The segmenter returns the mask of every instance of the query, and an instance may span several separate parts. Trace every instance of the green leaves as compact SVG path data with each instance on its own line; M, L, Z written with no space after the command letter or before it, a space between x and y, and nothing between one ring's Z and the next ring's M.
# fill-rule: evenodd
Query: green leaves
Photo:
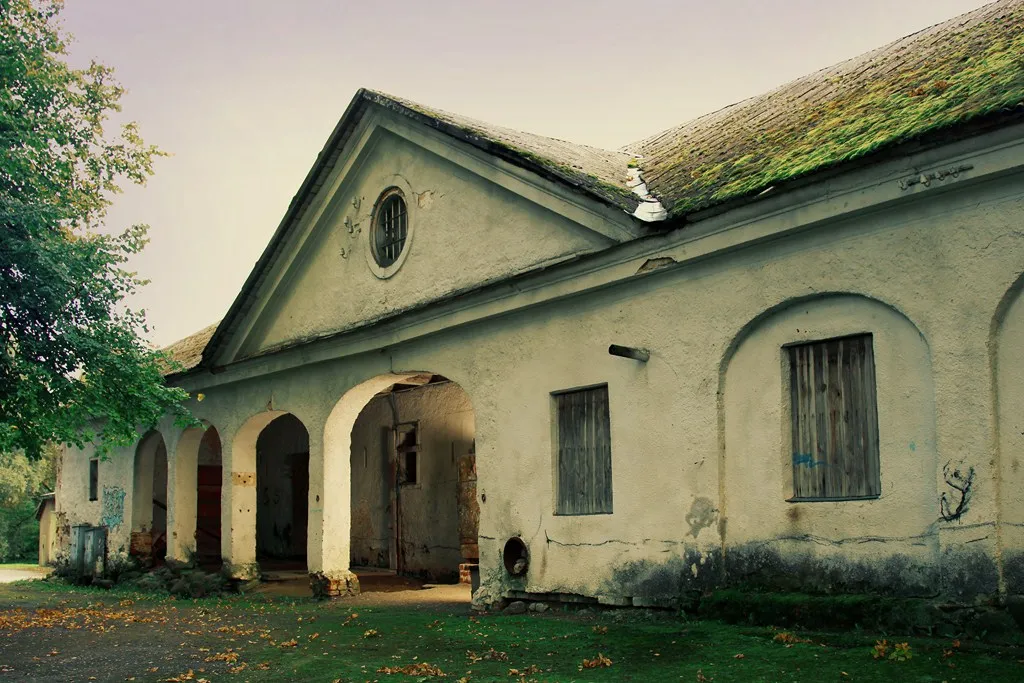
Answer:
M144 143L134 122L126 125L113 137L105 130L110 113L119 111L123 91L109 67L94 62L84 69L72 69L66 62L66 40L56 20L62 3L44 0L0 0L0 241L0 451L20 450L35 458L47 441L77 444L99 438L105 446L130 444L137 439L137 428L151 426L169 412L188 419L181 403L187 396L184 391L164 385L161 370L173 365L140 338L146 330L144 313L127 309L123 301L145 283L125 267L129 258L145 247L147 226L135 225L113 235L101 229L109 205L123 182L143 183L153 172L153 160L163 152Z

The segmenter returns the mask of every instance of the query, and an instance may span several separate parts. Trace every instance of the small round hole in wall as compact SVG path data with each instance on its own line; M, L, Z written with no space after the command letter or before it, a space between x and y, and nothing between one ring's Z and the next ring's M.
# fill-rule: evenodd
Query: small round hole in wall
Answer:
M316 502L319 502L320 500L320 499L319 495L316 495Z
M521 538L517 537L512 537L506 542L503 552L503 563L508 573L514 576L521 576L525 574L528 568L529 562L529 554L527 546Z

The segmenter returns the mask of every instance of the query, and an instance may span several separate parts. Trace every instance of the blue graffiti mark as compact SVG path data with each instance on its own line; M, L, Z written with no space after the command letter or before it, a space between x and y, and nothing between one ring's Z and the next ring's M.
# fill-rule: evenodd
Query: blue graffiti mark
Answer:
M909 444L909 448L911 452L915 452L916 450L916 443L912 441Z
M110 487L104 486L103 491L101 523L109 529L115 529L123 523L124 511L124 502L126 494L124 489L120 487Z
M797 453L793 453L793 464L798 466L802 465L811 468L828 466L828 462L825 460L815 460L813 455L808 453L803 454Z

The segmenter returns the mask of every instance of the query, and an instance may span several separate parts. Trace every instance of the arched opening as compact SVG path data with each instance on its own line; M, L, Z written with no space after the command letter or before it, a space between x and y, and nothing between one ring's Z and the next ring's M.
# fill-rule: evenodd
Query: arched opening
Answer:
M996 399L996 422L999 465L999 532L1002 581L1002 590L1008 594L1024 594L1024 469L1021 462L1024 456L1024 356L1024 277L1021 277L1005 295L997 310L992 326L994 387Z
M140 440L135 453L132 505L132 529L129 552L147 565L162 563L167 555L167 451L162 435L155 430L148 433Z
M456 383L432 372L378 376L348 391L333 410L325 429L323 574L348 567L358 576L362 590L385 590L423 583L470 583L479 562L478 540L479 510L476 494L475 423L470 396ZM337 487L344 487L349 495L330 496ZM347 543L328 540L340 536Z
M938 539L923 535L939 515L935 491L938 463L934 390L929 346L917 326L900 312L882 302L859 295L838 293L788 302L765 313L742 329L722 362L719 397L721 438L719 514L730 521L723 529L727 573L731 579L780 589L800 585L831 591L885 586L887 574L877 569L894 556L908 567L901 579L903 592L926 594L933 589L939 558ZM838 481L850 487L868 480L864 472L877 472L877 495L848 495L841 489L820 488L808 495L807 482ZM869 545L846 540L886 536L886 555ZM855 356L854 343L868 347L871 355Z
M215 427L209 427L204 433L200 441L197 458L196 509L196 556L200 565L213 567L221 565L221 505L222 483L222 456L220 436Z
M222 460L220 436L216 428L204 424L184 430L179 438L169 472L174 484L170 491L171 503L168 518L168 558L185 563L196 563L210 570L217 570L221 564L221 522Z
M286 413L274 419L260 433L256 442L256 558L264 575L273 572L300 571L305 576L307 564L307 540L309 473L309 435L303 423L294 415Z

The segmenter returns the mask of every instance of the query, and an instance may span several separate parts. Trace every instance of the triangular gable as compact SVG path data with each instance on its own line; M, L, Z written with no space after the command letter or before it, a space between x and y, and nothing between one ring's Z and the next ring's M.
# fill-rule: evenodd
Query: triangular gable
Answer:
M581 226L594 232L578 249L588 251L636 238L646 232L642 222L630 216L644 200L630 189L632 155L601 150L490 126L370 91L359 90L293 200L272 239L204 351L202 365L221 364L255 351L249 339L263 313L261 309L301 264L292 267L301 248L297 230L308 236L313 226L328 219L336 207L328 207L350 174L355 174L378 140L387 137L379 131L407 138L436 151L438 143L456 147L456 152L440 151L436 153L463 165L490 166L476 172L515 194L529 197L576 228ZM325 334L321 325L312 336L301 331L293 342ZM343 320L338 323L348 327L355 321ZM277 339L266 343L273 345L283 340ZM551 252L550 258L565 255ZM259 351L267 350L261 342ZM376 197L365 197L372 203Z

